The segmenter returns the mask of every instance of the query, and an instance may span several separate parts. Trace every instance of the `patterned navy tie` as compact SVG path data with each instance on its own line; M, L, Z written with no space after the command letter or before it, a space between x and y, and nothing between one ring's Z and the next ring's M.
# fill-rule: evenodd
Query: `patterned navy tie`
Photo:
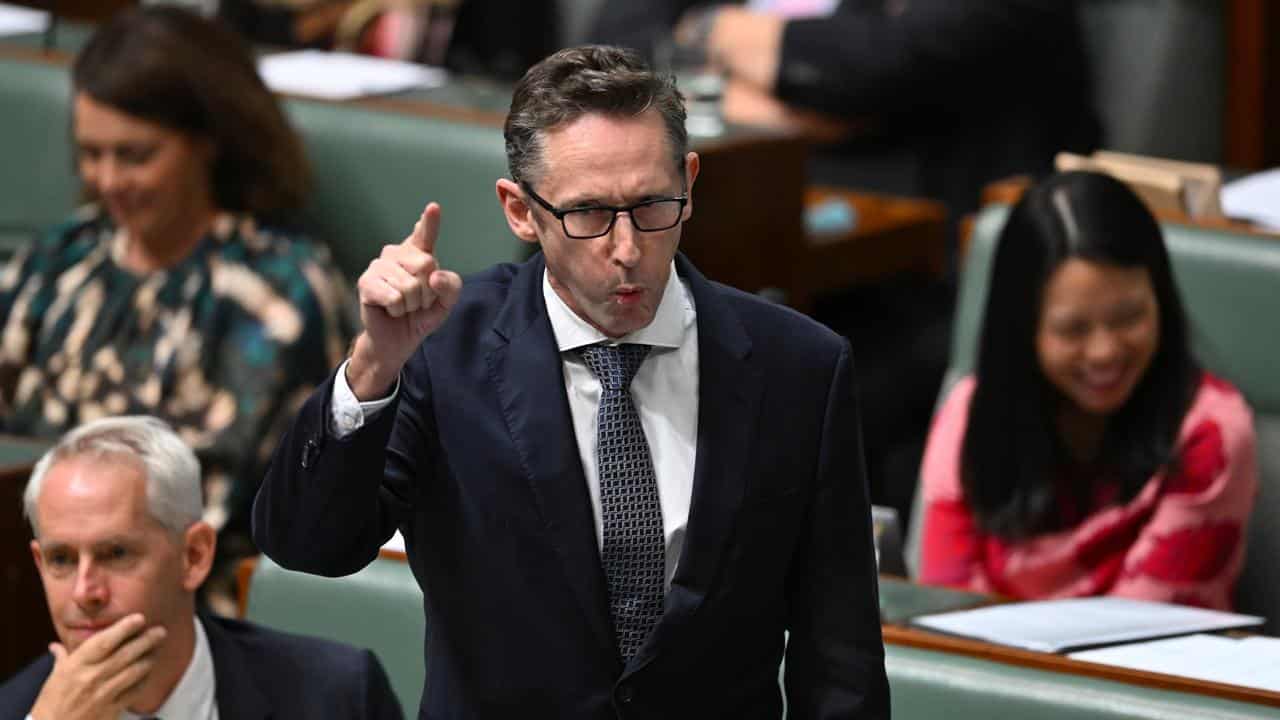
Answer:
M634 655L661 614L664 596L665 551L662 514L653 464L640 419L630 393L631 381L650 350L649 345L625 344L614 346L592 346L580 349L581 358L601 383L602 389L597 421L597 454L603 533L601 556L608 586L610 608L617 640L624 662Z

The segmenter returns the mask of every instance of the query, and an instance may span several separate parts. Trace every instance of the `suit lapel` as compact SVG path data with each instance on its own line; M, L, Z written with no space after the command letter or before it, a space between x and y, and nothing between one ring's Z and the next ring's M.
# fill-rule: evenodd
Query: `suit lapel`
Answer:
M510 435L522 461L545 529L563 564L567 583L571 585L587 620L609 658L618 656L608 609L607 590L600 561L592 510L564 387L563 369L542 294L542 278L545 265L540 254L522 266L513 280L507 301L494 323L494 347L488 354L489 369Z
M270 701L262 692L251 672L241 649L228 634L223 631L216 619L201 615L197 617L206 631L214 666L217 705L219 717L249 720L261 720L272 715L272 707Z
M697 311L699 383L698 434L691 505L683 548L661 620L628 669L635 671L651 660L681 624L695 614L709 592L733 532L733 526L746 488L748 451L753 441L762 385L759 370L750 363L751 342L736 313L728 306L718 290L681 256L677 257L677 272L687 281Z

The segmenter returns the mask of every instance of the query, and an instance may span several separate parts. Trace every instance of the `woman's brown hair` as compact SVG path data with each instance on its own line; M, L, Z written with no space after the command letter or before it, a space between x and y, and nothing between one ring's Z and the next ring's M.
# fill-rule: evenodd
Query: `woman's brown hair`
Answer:
M298 208L308 191L309 173L303 149L274 96L263 84L248 45L229 27L174 6L145 6L117 13L95 33L76 59L72 71L73 92L83 92L97 102L137 118L212 141L215 151L210 178L214 199L220 209L266 215Z

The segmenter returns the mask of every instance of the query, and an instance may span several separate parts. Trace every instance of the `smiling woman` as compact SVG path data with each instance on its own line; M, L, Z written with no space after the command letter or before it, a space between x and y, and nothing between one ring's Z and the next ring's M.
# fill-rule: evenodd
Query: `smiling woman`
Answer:
M73 70L73 143L88 205L17 256L0 275L0 431L52 438L92 418L129 413L157 415L171 423L199 455L205 469L206 518L221 532L215 580L226 581L231 559L251 551L246 516L279 424L341 358L354 325L348 292L324 249L270 228L270 223L303 202L308 176L301 146L272 95L263 86L246 45L228 28L175 7L146 7L119 14L100 28L76 59Z
M1199 369L1190 353L1185 317L1158 224L1136 196L1120 182L1096 173L1067 173L1051 177L1031 189L1012 211L1000 239L992 272L976 375L959 382L935 417L922 470L926 507L922 580L1029 598L1108 594L1226 608L1243 559L1244 526L1253 504L1257 481L1251 413L1242 396L1227 383Z

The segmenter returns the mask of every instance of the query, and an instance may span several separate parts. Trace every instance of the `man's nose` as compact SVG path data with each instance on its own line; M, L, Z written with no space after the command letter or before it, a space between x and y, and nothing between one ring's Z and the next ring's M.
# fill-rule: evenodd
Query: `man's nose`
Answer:
M105 575L92 558L83 558L77 569L73 597L76 604L85 609L96 609L106 605L110 598L109 588Z
M615 262L626 267L634 267L639 261L642 255L640 244L640 231L636 229L629 211L620 211L615 217L614 227L611 232L613 244L612 255Z

